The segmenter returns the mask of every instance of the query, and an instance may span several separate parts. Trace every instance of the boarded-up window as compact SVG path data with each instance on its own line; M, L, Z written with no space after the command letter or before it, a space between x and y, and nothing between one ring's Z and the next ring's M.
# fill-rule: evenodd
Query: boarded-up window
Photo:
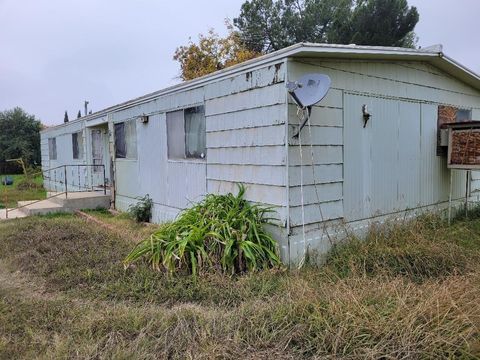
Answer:
M463 109L459 109L455 107L451 106L439 105L438 108L437 133L437 156L446 156L447 154L448 148L444 146L441 146L441 129L444 128L444 125L454 123L463 122L471 120L472 115L471 110Z
M48 139L49 155L49 159L52 160L56 160L57 158L57 151L56 142L56 138L50 138Z
M449 147L450 152L448 162L450 168L463 168L470 169L475 168L480 169L480 129L452 129Z
M177 159L194 158L203 159L206 155L206 123L204 109L203 105L182 110L167 113L166 119L167 123L167 134L168 156L171 159Z
M77 132L72 134L72 143L73 159L83 159L83 137L81 132Z
M114 125L115 137L116 158L137 159L137 143L136 128L136 124L135 120L130 120L122 123L118 123Z

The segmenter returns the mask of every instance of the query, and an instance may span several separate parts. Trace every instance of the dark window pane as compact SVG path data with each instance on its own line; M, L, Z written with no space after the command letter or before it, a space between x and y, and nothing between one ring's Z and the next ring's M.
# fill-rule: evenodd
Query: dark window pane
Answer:
M73 133L72 136L72 143L73 159L79 159L79 150L78 137L78 133Z
M119 123L114 125L115 141L116 154L116 158L126 158L126 154L127 154L126 150L125 133L125 127L124 123Z

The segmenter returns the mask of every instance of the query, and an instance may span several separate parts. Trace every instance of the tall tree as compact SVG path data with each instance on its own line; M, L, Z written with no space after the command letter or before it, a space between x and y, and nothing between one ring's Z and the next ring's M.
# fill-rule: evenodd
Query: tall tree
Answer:
M266 52L275 51L290 45L301 42L332 43L393 46L414 46L414 37L413 31L419 19L418 13L415 7L409 7L406 0L248 0L242 5L239 17L234 19L234 24L238 28L241 38L249 49Z
M333 41L337 40L341 43L353 43L361 45L373 45L407 47L414 47L416 38L414 33L414 29L419 20L419 15L416 7L409 7L407 0L364 0L359 2L352 12L349 23L332 36ZM336 34L339 38L334 38Z
M0 112L0 163L8 159L21 158L29 165L40 164L41 159L40 148L40 131L42 127L41 123L32 115L27 114L25 111L18 107L11 110Z
M195 43L190 40L188 44L177 48L174 55L174 60L180 62L181 72L180 76L182 80L190 80L225 68L245 61L253 58L262 54L251 49L247 49L241 40L238 32L233 30L233 25L227 23L227 27L229 32L225 38L220 37L212 28L207 35L200 34L198 43Z
M67 111L65 111L64 118L64 123L70 122L69 121L69 119Z
M81 111L79 110L77 114L77 119L80 118L81 118Z

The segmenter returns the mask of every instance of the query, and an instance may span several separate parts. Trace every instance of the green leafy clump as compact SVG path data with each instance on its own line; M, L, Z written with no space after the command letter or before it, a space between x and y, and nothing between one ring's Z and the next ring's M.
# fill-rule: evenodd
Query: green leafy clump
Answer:
M280 264L278 253L277 243L265 229L264 225L273 223L273 219L269 215L273 212L272 208L251 204L244 199L245 187L239 184L239 192L236 196L230 193L226 195L208 194L204 200L190 208L183 211L174 222L164 225L150 237L139 243L124 261L126 266L143 257L157 270L164 269L171 273L178 272L186 272L195 276L201 272L212 270L219 270L231 274L273 267Z
M138 202L134 205L130 206L128 211L131 216L138 222L150 222L152 214L153 201L148 194L141 198L140 198Z

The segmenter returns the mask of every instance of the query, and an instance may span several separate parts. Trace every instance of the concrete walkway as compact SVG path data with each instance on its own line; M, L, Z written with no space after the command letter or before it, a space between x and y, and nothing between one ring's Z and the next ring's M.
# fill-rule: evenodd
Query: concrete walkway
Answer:
M26 214L19 210L9 209L8 215L8 219L22 218L27 216ZM5 220L6 218L6 209L0 209L0 220Z

